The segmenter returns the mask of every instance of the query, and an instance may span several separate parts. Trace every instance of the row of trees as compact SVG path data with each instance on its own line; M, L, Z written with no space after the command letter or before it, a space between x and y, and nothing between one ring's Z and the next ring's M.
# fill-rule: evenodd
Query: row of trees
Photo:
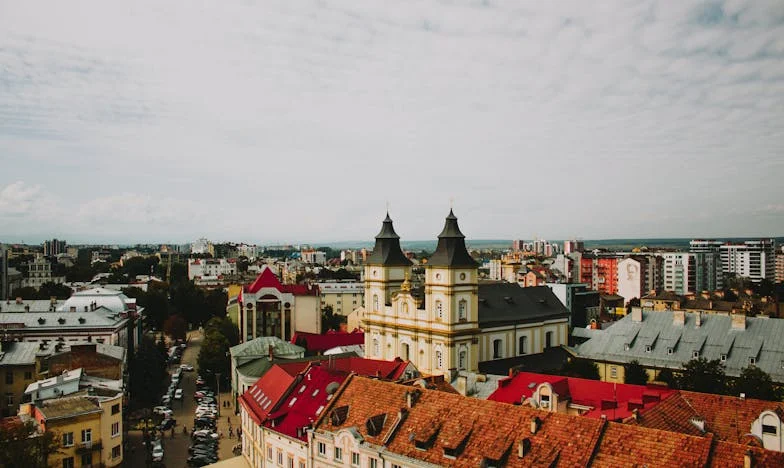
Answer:
M235 324L229 318L225 317L213 317L207 322L204 328L204 337L197 360L197 362L200 374L207 378L209 383L219 374L224 385L230 379L230 364L229 347L236 346L239 342L239 333Z

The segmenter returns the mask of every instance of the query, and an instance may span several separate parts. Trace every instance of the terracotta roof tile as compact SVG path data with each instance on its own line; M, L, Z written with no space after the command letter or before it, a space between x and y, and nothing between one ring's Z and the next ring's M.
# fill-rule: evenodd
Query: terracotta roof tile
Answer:
M710 438L698 437L677 433L637 427L613 422L607 424L591 466L602 467L625 467L636 466L659 467L703 467L709 455L712 442Z
M714 446L710 462L707 466L711 468L735 468L744 466L744 457L748 452L751 457L753 467L780 467L784 466L784 453L760 448L720 441L717 441Z

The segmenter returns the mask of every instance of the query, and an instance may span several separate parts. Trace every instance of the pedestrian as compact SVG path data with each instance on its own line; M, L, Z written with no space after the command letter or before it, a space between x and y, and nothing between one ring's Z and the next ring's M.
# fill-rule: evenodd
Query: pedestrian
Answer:
M229 438L233 438L233 430L231 426L229 426Z
M183 435L187 435L187 428L184 424L183 427L183 431L182 429Z
M230 417L227 416L227 421L230 426L231 424Z

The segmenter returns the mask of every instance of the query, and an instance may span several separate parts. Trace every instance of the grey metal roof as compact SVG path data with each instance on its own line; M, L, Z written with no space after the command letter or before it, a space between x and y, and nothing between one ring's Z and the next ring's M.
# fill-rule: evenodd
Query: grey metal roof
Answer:
M709 360L725 358L725 371L728 376L738 376L744 368L749 366L753 357L756 366L770 375L774 381L784 383L784 319L757 317L747 317L745 329L732 329L732 317L726 315L702 314L700 327L696 326L697 313L685 313L685 323L681 325L674 323L672 311L643 311L643 322L635 322L630 314L606 329L595 332L592 338L574 348L579 357L596 360L625 363L636 360L645 366L665 368L680 368L682 364L692 359L694 352ZM646 344L651 344L650 350L646 352Z
M92 311L62 312L41 311L0 313L0 329L3 324L20 323L24 325L22 332L26 329L44 330L51 329L63 329L102 328L117 327L127 319L106 308L100 307Z
M371 265L398 266L406 266L411 265L411 261L404 255L400 246L400 238L394 230L393 223L388 213L382 224L382 229L376 237L375 245L371 254L368 258L366 264Z
M39 352L39 344L32 342L6 342L2 344L0 351L0 366L11 365L26 365L35 364L36 356L49 354L51 352Z
M427 266L444 267L462 267L473 268L478 266L478 263L471 257L466 248L465 243L465 237L460 230L457 221L458 220L451 209L449 214L446 218L444 227L438 238L438 243L435 251L428 261Z
M60 300L53 302L50 300L22 300L19 304L13 299L4 302L0 302L0 312L25 313L28 307L30 312L47 312L54 306L55 309L63 305L64 301Z
M569 317L570 313L548 286L543 286L523 288L516 283L485 283L478 286L479 304L478 316L480 327L484 328L512 323L521 323Z
M273 356L285 358L289 357L293 358L302 356L306 350L299 346L288 342L273 336L257 337L252 340L239 344L230 348L231 357L256 356L267 356L269 353L269 346L273 345Z

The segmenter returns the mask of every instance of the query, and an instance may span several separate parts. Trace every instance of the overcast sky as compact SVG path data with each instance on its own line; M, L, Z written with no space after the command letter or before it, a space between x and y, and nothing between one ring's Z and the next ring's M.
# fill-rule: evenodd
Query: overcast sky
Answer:
M31 242L54 236L72 241L189 241L198 237L251 242L369 240L378 232L388 202L399 234L409 241L436 237L452 200L463 231L470 238L596 238L783 235L784 231L784 3L780 1L498 1L205 1L47 2L0 0L0 240Z

